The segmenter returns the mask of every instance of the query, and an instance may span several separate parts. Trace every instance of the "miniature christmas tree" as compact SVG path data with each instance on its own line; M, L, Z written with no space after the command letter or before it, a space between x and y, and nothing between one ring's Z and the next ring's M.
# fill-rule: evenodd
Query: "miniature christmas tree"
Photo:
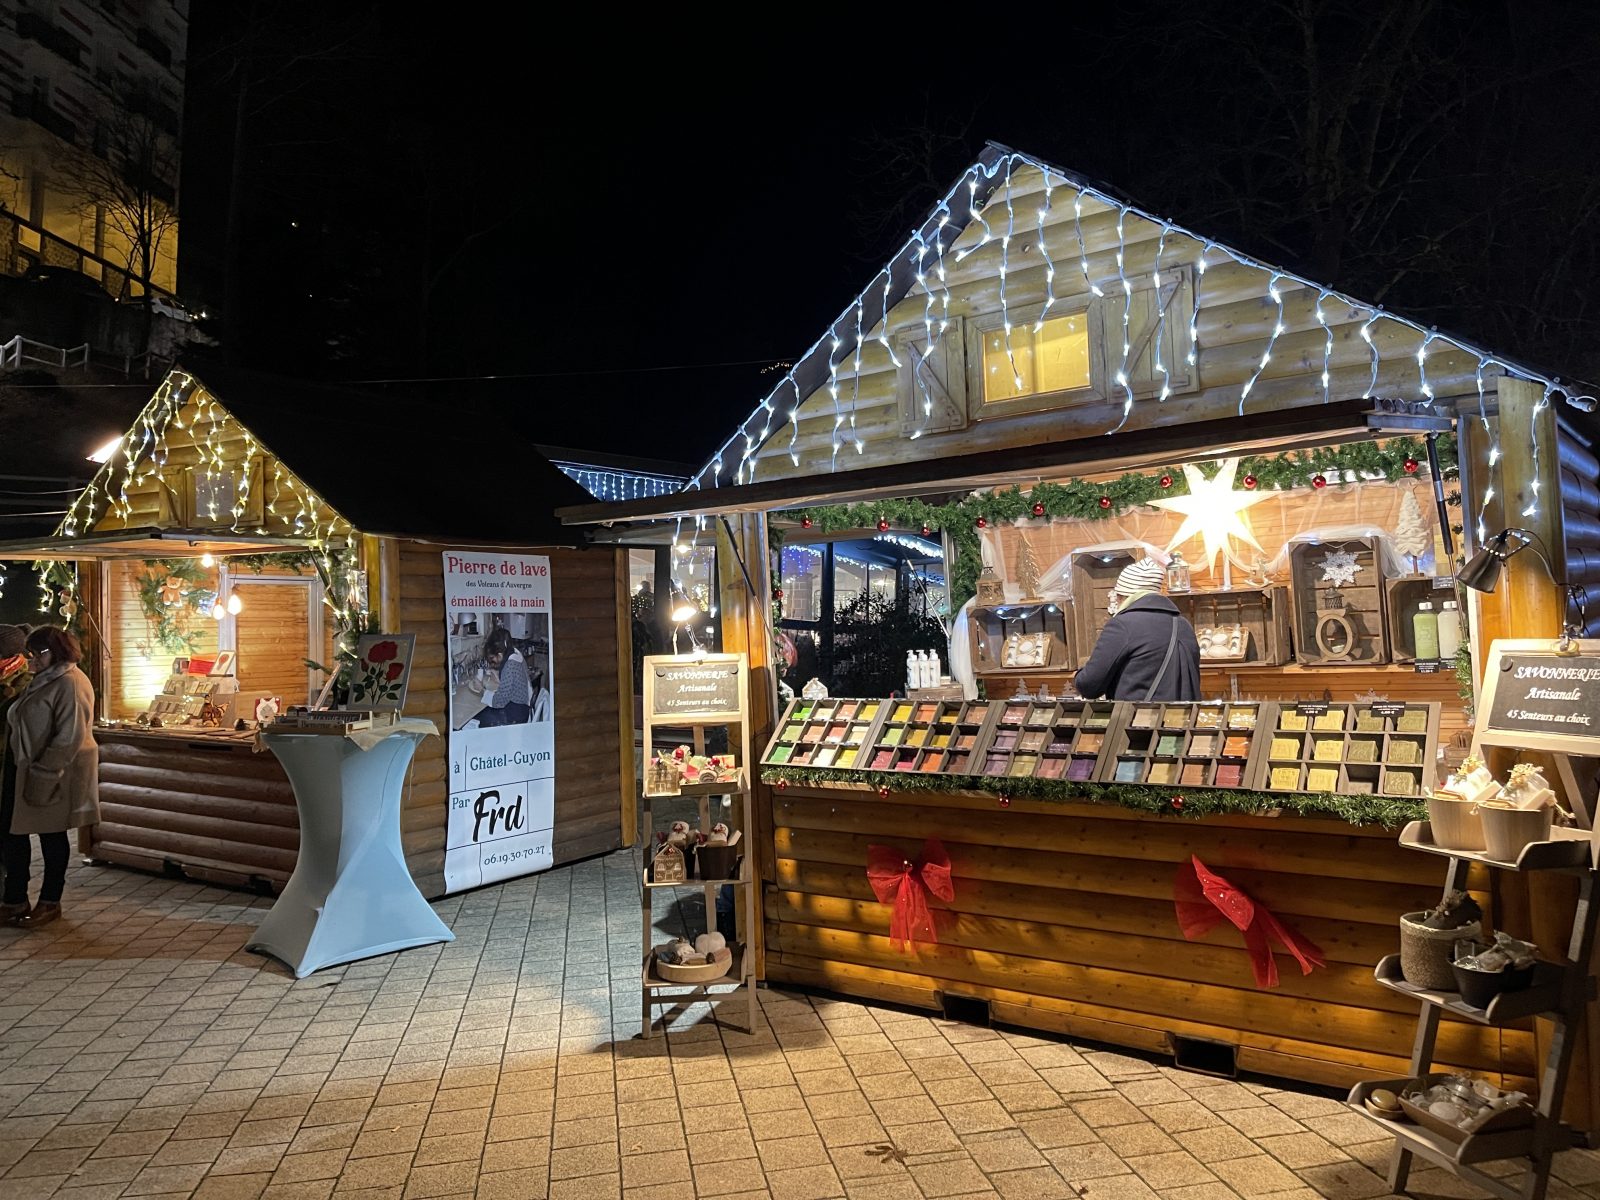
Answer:
M1411 559L1411 570L1414 575L1420 572L1419 561L1432 547L1432 534L1425 521L1414 490L1408 489L1404 494L1396 527L1393 536L1394 544L1397 550Z
M1017 568L1018 578L1022 591L1022 601L1034 601L1042 599L1039 593L1040 577L1040 568L1031 543L1019 532L1019 538L1021 545Z

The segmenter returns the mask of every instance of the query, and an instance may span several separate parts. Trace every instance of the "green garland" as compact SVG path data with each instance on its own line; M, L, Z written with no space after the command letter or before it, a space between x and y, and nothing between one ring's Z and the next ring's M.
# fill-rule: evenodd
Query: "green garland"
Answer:
M230 568L238 566L248 568L254 575L261 575L266 568L273 567L291 570L297 575L308 571L314 573L316 568L315 557L308 551L289 551L285 552L230 556L227 561Z
M1322 793L1268 793L1238 789L1174 789L1135 784L1098 784L1052 779L973 776L770 766L762 768L762 783L826 788L844 783L862 784L899 793L930 792L978 792L1000 797L1058 802L1107 803L1153 815L1192 818L1214 815L1265 815L1280 811L1303 817L1334 818L1354 826L1375 825L1396 830L1409 821L1427 818L1426 805L1418 800L1374 795L1351 796Z
M199 631L191 632L183 628L187 619L207 612L215 602L216 595L208 575L195 559L164 559L160 560L143 560L147 570L136 572L135 580L140 607L150 628L151 640L138 646L142 653L151 658L157 648L179 657L192 654L200 636ZM163 601L162 593L170 577L180 580L180 599L175 605Z
M1148 474L1129 473L1108 482L1073 479L1064 484L1039 483L1026 490L1018 486L936 504L913 498L797 509L778 515L783 519L825 533L870 529L883 519L896 529L944 531L957 548L950 586L952 612L974 593L981 564L977 520L998 523L1028 518L1108 519L1157 499L1187 495L1188 487L1182 470L1177 465ZM1333 486L1348 476L1393 481L1408 477L1427 478L1427 443L1415 438L1395 438L1380 442L1359 442L1242 459L1239 477L1254 476L1257 488L1276 491L1314 487L1317 475ZM1458 475L1455 438L1442 434L1437 444L1443 478ZM1214 476L1214 464L1204 464L1200 470ZM781 530L773 523L773 540L781 538Z

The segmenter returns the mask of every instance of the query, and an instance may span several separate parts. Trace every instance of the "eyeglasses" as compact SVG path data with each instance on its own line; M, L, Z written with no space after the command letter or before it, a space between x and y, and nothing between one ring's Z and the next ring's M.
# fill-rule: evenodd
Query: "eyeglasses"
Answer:
M51 652L47 647L42 649L25 651L25 656L29 658L41 658L49 656Z

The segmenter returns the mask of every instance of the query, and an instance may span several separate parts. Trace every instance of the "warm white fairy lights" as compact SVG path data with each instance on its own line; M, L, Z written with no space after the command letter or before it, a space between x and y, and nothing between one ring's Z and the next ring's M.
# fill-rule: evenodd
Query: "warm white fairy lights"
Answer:
M1124 427L1132 413L1134 394L1128 374L1131 346L1132 283L1126 273L1126 244L1125 221L1129 209L1124 205L1119 212L1116 224L1117 238L1117 249L1115 255L1116 268L1123 299L1121 323L1121 353L1119 365L1114 375L1115 383L1124 393L1124 403L1120 421L1107 433L1115 433Z
M1286 330L1282 290L1279 285L1283 277L1281 273L1274 273L1268 283L1267 290L1270 298L1276 306L1276 317L1265 348L1252 374L1242 387L1238 404L1238 415L1243 417L1246 400L1265 369L1271 361L1271 355L1278 339Z
M1076 188L1071 217L1083 287L1095 298L1107 295L1091 265L1082 222L1086 202L1118 214L1120 227L1129 215L1162 227L1156 272L1159 304L1159 258L1171 238L1188 238L1201 248L1194 261L1195 278L1185 358L1191 366L1198 366L1203 283L1212 255L1263 274L1278 293L1279 315L1247 387L1252 389L1272 357L1273 342L1285 332L1281 292L1289 287L1315 290L1317 322L1325 335L1320 380L1324 400L1332 400L1331 367L1335 342L1327 305L1346 306L1370 357L1365 399L1377 394L1383 355L1378 334L1386 346L1394 343L1389 331L1397 328L1414 334L1419 341L1406 340L1406 354L1417 360L1419 399L1432 400L1436 386L1426 370L1434 344L1490 361L1487 356L1469 344L1203 238L1181 226L1158 218L1031 156L1009 151L972 165L932 211L928 223L909 237L886 269L892 279L898 269L906 287L919 286L926 292L935 276L939 290L939 333L950 322L950 285L944 269L947 252L960 262L999 237L982 210L997 197L979 194L986 182L996 191L1019 169L1034 169L1044 175L1047 205L1051 190L1062 185ZM773 410L764 400L686 485L690 491L748 477L751 459L761 452ZM858 332L851 350L856 377L848 419L835 427L830 469L840 470L838 451L846 440L864 454L866 438L856 425L861 347L867 336L864 291L800 361L807 361L833 339L828 372L829 394L838 404L840 329L853 313ZM1583 411L1594 411L1595 398L1531 370L1496 358L1492 363L1510 375L1545 385L1548 393ZM1041 234L1038 243L1045 268L1046 309L1055 304L1056 265L1044 236L1047 211L1043 205L1035 217ZM805 468L798 436L798 413L791 409L790 459L796 468ZM897 297L893 286L874 280L869 289L875 300L882 293L884 322ZM1005 243L1015 236L1015 196L1008 187L1004 200L1009 206ZM725 473L722 456L741 442L738 468ZM1125 409L1123 424L1131 416L1132 384L1119 382ZM1125 312L1130 300L1125 264L1119 261L1119 282L1124 284ZM1001 270L1010 275L1009 243L1001 246ZM932 307L924 297L924 332L930 331ZM1126 257L1126 230L1119 227L1119 260ZM1157 398L1164 398L1165 372L1157 372ZM1008 277L1004 304L1008 314L1013 297ZM921 268L930 255L935 265L932 274ZM890 349L886 327L876 337ZM957 213L958 200L965 200L965 211ZM922 412L924 425L932 405ZM763 407L767 420L757 417Z
M1548 380L1544 382L1544 389L1540 399L1533 407L1530 413L1530 428L1529 433L1532 455L1530 477L1530 497L1528 505L1520 511L1523 518L1532 518L1538 514L1541 482L1540 477L1540 441L1538 428L1540 415L1549 407L1551 397L1557 386L1556 381Z
M1010 316L1007 292L1007 273L1009 269L1009 250L1015 227L1015 208L1013 203L1011 173L1008 164L1004 184L1004 192L1007 215L1006 231L1001 240L1001 259L998 278L1005 352L1012 375L1014 389L1018 394L1025 390L1026 385L1017 366L1012 339L1013 328Z

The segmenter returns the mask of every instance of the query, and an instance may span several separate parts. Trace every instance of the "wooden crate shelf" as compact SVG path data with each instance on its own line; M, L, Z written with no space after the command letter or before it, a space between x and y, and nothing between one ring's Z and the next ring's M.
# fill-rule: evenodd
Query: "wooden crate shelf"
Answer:
M1202 666L1253 666L1286 664L1292 656L1291 619L1288 587L1269 585L1170 593L1169 598L1199 633L1206 628L1228 630L1237 624L1243 633L1240 658L1228 657L1207 649L1205 638L1201 639Z
M1390 661L1385 589L1380 547L1374 537L1355 537L1294 544L1290 553L1294 616L1293 635L1297 659L1304 665L1371 665ZM1356 567L1353 583L1334 583L1324 579L1324 563L1330 554L1353 554Z
M1441 607L1443 601L1456 599L1457 595L1453 580L1447 577L1414 575L1388 579L1385 584L1387 615L1391 637L1392 661L1402 664L1414 663L1416 658L1412 621L1421 601L1433 603L1435 614L1443 618Z
M1075 663L1071 625L1064 607L1052 601L975 607L970 611L968 623L973 670L976 676L999 674L1034 674L1047 671L1061 671Z
M1143 547L1133 542L1124 545L1102 547L1092 551L1079 551L1073 555L1070 575L1072 583L1073 667L1078 668L1086 663L1098 637L1111 615L1107 610L1109 595L1120 572L1143 556Z

